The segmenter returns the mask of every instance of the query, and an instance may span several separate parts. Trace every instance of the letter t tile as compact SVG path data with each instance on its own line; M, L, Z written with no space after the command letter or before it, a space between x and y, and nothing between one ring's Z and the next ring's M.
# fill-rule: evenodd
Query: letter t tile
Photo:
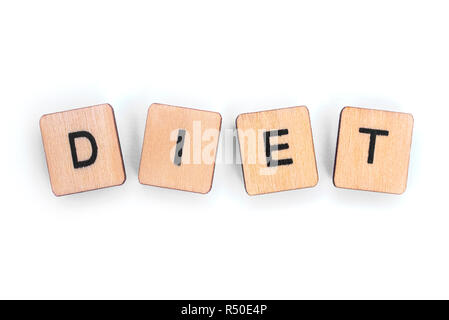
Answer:
M403 193L406 189L413 125L413 118L411 114L352 107L347 107L342 110L341 114L334 173L334 183L336 187L360 190L399 194Z

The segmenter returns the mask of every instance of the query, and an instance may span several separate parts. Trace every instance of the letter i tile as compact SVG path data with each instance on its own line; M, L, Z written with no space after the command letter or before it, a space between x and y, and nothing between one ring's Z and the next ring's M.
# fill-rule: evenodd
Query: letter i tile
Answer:
M221 125L221 114L214 112L154 103L149 108L148 112L139 172L139 180L141 184L206 194L211 190L213 179L218 142Z
M317 185L318 177L310 119L308 109L305 106L242 114L238 116L236 123L242 160L243 173L246 191L250 195L255 195L311 187Z
M52 189L55 195L59 196L119 185L125 182L125 173L113 109L108 103L84 108L44 115L40 121L41 132L44 146Z
M334 183L336 187L360 190L400 194L406 190L413 126L413 118L411 114L352 107L346 107L341 112L334 173Z

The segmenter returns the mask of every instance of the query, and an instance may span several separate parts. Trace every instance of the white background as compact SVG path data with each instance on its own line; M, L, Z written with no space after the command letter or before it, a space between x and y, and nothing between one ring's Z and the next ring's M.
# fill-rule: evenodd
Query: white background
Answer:
M140 1L1 1L0 8L1 188L0 231L0 298L296 298L449 298L449 217L447 208L449 25L447 1ZM252 197L245 193L240 165L218 163L212 190L207 196L139 185L137 177L147 107L154 102L218 111L223 115L223 129L232 129L238 113L306 104L310 109L320 181L316 188ZM58 198L51 192L38 122L42 114L108 102L114 107L128 179L123 186ZM408 188L403 196L337 189L331 184L339 111L346 105L376 108L413 113L415 120ZM219 145L219 157L233 149Z

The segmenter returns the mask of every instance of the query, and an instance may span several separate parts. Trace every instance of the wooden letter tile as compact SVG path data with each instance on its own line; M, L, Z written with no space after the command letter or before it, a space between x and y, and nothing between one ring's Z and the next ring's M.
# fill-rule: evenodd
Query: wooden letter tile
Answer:
M221 125L221 117L219 113L153 103L148 111L139 175L139 180L142 184L207 194L212 186L218 141Z
M111 106L107 104L44 115L40 120L40 124L44 148L46 156L52 189L55 195L59 196L124 184L125 178L125 173L113 110Z
M406 189L413 125L413 118L411 114L350 107L346 107L341 112L334 173L334 183L336 187L399 194L403 193Z
M317 184L318 178L310 119L308 110L305 106L242 114L236 120L242 160L242 166L246 191L250 195L255 195L302 188L312 187Z

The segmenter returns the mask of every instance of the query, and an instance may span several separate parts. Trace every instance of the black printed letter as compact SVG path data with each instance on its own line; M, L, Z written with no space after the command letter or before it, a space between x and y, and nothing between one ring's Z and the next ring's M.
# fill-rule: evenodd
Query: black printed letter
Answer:
M80 131L76 132L70 133L68 135L70 145L73 164L75 169L80 168L86 167L92 165L96 161L98 149L95 138L89 132L85 131ZM92 154L88 160L79 161L78 159L75 141L78 138L87 138L91 144L92 150Z
M362 133L366 134L370 134L370 140L368 158L368 163L371 164L374 162L374 156L376 140L376 136L378 135L383 136L388 136L390 131L365 128L359 128L359 132Z
M184 140L185 136L186 130L182 129L179 129L178 134L177 142L175 152L174 160L174 164L178 166L181 166L181 164L183 149L185 138Z
M291 158L275 160L272 160L272 157L271 152L274 151L284 150L289 148L289 147L288 143L275 145L271 145L270 142L270 137L273 136L278 136L287 135L288 133L288 129L280 129L282 130L277 130L267 131L263 133L264 137L267 162L267 167L272 167L284 165L289 165L293 163L293 161Z

